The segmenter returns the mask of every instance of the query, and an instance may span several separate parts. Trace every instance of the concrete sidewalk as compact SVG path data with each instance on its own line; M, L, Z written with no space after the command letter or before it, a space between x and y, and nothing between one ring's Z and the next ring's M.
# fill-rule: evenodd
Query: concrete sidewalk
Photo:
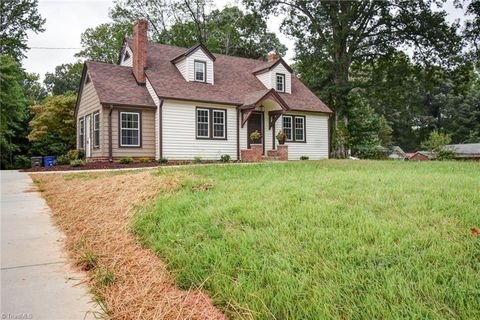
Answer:
M33 184L28 174L15 171L0 171L1 187L1 319L94 319L93 311L99 309L93 301L84 282L84 275L72 271L67 264L65 254L62 250L62 240L63 236L52 224L50 217L50 209L38 192L31 192Z

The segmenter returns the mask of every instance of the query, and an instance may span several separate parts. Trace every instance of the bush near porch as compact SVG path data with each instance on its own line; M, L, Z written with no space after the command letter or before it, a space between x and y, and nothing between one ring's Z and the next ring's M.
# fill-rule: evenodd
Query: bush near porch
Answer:
M386 319L393 318L480 319L480 237L472 235L471 228L480 228L480 166L472 163L439 162L417 163L361 161L330 161L191 168L179 191L160 196L155 205L143 209L135 218L134 229L145 244L153 249L166 263L181 288L202 287L219 307L231 318L277 319L372 318Z

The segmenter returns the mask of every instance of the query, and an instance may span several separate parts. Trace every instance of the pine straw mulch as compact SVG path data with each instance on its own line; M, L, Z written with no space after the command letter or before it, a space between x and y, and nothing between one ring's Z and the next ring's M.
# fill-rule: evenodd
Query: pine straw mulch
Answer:
M213 306L208 296L199 289L184 291L176 288L174 281L167 271L165 266L152 250L142 247L130 228L135 205L145 205L158 194L164 192L174 192L181 187L181 179L188 173L176 171L169 174L154 176L149 172L87 176L77 178L63 174L51 175L31 175L40 188L52 210L54 221L66 235L66 248L69 255L80 268L87 270L88 282L95 296L100 297L106 318L121 319L225 319L224 315Z

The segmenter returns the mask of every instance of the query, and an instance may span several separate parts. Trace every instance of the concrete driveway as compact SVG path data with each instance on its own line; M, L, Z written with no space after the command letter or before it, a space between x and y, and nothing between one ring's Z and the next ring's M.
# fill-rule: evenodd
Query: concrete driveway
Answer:
M67 264L65 254L62 249L62 234L54 227L50 218L50 209L38 192L32 192L33 183L28 174L15 171L0 171L1 185L1 319L94 319L94 311L98 309L84 283L84 275L72 271Z

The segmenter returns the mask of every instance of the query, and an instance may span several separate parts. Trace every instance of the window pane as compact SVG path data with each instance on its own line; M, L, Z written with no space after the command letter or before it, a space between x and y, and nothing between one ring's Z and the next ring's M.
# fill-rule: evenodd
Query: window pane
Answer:
M286 136L288 141L292 139L292 117L283 116L283 132Z
M277 91L282 91L283 93L284 89L285 76L283 75L277 75L276 77Z
M140 113L131 113L121 112L121 146L140 146Z
M195 76L195 80L198 81L205 81L205 63L201 62L195 62L194 64Z
M214 125L213 130L214 130L213 135L215 137L225 137L225 125L224 112L222 111L213 111L213 121Z
M300 117L296 117L295 120L295 140L302 141L304 140L304 118Z
M209 111L204 109L197 109L197 136L200 137L209 137Z

